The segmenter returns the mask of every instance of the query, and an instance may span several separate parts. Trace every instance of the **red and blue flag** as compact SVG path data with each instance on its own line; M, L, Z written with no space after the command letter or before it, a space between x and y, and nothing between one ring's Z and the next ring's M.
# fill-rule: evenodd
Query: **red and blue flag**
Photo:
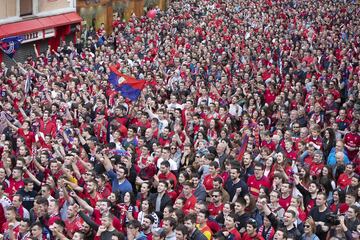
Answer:
M1 39L0 42L0 49L11 58L13 58L14 54L15 54L17 49L20 47L21 43L24 39L24 37L22 36L13 36L15 37L10 37Z
M140 95L142 90L143 89L145 84L145 80L139 80L133 77L125 75L119 72L115 66L110 66L110 70L109 81L112 85L116 91L120 92L122 96L131 100L132 101L136 101Z

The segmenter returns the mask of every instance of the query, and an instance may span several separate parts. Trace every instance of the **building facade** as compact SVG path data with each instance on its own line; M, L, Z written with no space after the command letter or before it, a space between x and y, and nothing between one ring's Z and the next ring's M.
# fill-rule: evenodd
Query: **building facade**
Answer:
M61 41L74 41L76 36L76 31L80 30L80 26L82 19L76 12L76 0L0 0L0 31L0 39L12 36L24 36L24 40L15 55L15 59L21 61L29 56L34 54L34 44L39 52L44 52L49 46L53 49L57 49ZM2 61L11 63L11 61L2 51L0 54L0 62Z
M164 10L167 8L168 0L77 0L76 6L78 14L82 17L84 21L84 25L89 28L90 26L97 30L103 23L106 30L109 34L112 30L112 25L114 18L119 17L124 20L128 20L133 13L138 17L142 16L149 9L156 7L161 8L159 9Z

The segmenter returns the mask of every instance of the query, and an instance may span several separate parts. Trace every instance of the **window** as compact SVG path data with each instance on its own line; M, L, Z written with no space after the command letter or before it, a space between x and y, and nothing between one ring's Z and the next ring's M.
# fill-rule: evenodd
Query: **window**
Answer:
M32 15L33 13L33 1L31 0L20 0L20 16L25 16Z

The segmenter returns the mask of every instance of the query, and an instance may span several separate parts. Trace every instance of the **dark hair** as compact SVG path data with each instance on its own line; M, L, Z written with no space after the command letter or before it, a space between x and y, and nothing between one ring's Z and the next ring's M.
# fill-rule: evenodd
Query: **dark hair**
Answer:
M218 176L214 178L213 182L217 182L221 184L223 183L223 179L220 177Z
M116 231L115 230L112 234L112 236L116 236L119 240L125 240L125 237L123 233Z
M179 224L176 228L177 231L179 231L184 235L188 235L189 233L189 232L186 226L182 224Z
M160 185L160 183L164 184L167 189L168 187L168 182L164 180L160 180L159 183Z
M261 162L256 162L254 166L255 167L260 167L263 171L265 167L265 165Z
M129 192L125 192L123 195L122 200L123 202L126 193L129 193L130 199L130 204L131 206L135 206L136 204L136 198L133 192L127 191Z
M147 201L149 206L148 209L148 214L151 214L155 209L155 208L152 202L148 197L147 199L145 199L141 202L140 207L144 201Z
M159 164L162 166L166 166L164 167L170 168L170 164L169 161L165 160L166 161L163 161Z
M130 226L134 228L135 229L140 229L141 227L141 223L137 220L131 220L127 225L127 227L131 227Z
M242 206L246 206L246 202L244 198L241 197L237 199L235 203L238 203Z
M56 222L55 223L63 228L65 228L65 224L64 221L60 220L62 219L58 219L54 221Z
M41 222L37 221L35 222L31 225L31 228L36 227L34 226L38 226L41 230L43 228L43 224L42 226Z
M154 217L152 215L148 214L143 217L146 218L150 220L152 225L155 221Z
M185 214L184 213L182 209L175 209L174 212L176 216L178 224L179 223L184 223Z
M35 200L37 204L42 205L50 206L49 205L49 203L47 198L40 196L38 196L40 197Z
M172 217L167 217L169 218L164 218L163 221L168 221L170 225L172 228L173 229L174 229L177 223L177 221Z
M190 221L193 223L191 224L196 224L196 218L197 218L196 214L192 213L187 215L186 215L184 219L184 221Z
M172 205L166 205L164 209L167 208L170 213L173 213L175 210Z
M256 229L258 226L257 221L255 219L251 218L249 220L248 218L247 224L251 225L252 227Z
M31 183L35 183L29 178L25 178L23 181L25 186Z
M216 169L220 168L219 167L219 163L215 161L212 162L208 165L211 166L215 168Z
M206 209L202 209L197 213L199 214L200 213L204 214L206 220L209 216L209 211Z

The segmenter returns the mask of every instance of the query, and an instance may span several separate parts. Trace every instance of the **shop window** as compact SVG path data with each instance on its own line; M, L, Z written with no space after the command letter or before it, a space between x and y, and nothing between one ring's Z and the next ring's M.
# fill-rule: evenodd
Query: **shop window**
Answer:
M20 0L20 16L25 16L32 15L33 13L33 0Z

